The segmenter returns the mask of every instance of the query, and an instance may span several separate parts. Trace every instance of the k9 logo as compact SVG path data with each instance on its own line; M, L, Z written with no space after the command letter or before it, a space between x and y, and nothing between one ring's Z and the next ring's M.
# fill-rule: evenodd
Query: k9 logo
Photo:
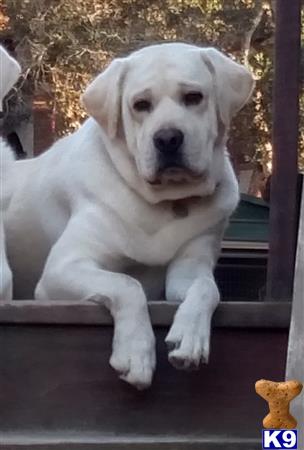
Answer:
M297 449L297 430L271 430L263 430L263 449Z

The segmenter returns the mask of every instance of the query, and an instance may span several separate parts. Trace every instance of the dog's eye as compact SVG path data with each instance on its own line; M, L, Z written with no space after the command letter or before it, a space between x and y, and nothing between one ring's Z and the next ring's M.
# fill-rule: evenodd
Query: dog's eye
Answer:
M203 99L203 94L200 92L189 92L183 96L183 101L186 106L198 105Z
M141 99L134 102L133 106L134 110L138 111L139 112L148 112L152 109L152 105L150 101Z

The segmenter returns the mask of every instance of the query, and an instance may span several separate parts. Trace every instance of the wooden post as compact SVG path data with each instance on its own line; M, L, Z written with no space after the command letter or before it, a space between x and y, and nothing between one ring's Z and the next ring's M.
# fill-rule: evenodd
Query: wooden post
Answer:
M298 242L293 295L292 312L290 327L288 347L288 351L286 371L286 380L297 379L303 382L304 378L304 297L303 295L304 291L304 185L303 183L302 194L302 202L300 220L299 225ZM298 449L304 449L304 403L303 394L291 404L291 411L298 421L299 435Z
M300 45L301 23L301 0L276 0L275 56L275 69L273 95L273 170L271 182L270 238L270 246L267 279L267 298L273 300L291 299L292 295L296 246L298 214L297 193L298 151L299 103L300 77Z

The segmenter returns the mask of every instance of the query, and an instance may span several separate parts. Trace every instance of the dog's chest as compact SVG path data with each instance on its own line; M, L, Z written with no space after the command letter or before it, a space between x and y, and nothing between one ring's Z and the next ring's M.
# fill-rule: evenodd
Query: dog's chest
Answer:
M137 215L135 212L130 210L125 224L127 231L132 239L128 240L127 251L129 257L139 262L156 265L161 264L167 264L174 256L183 245L195 237L204 232L204 208L203 203L195 199L187 201L164 202L163 204L151 207Z

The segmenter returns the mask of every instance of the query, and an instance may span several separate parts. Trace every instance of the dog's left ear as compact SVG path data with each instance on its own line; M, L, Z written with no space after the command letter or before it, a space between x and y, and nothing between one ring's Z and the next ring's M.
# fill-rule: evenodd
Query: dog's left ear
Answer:
M5 96L17 81L21 72L20 66L16 60L10 56L4 48L0 45L0 111L2 111L2 101Z
M97 78L92 81L85 91L81 98L81 100L87 111L102 127L110 139L116 138L121 111L121 100L123 80L127 70L127 60L124 58L114 59L110 64Z
M216 49L212 48L201 49L202 57L213 77L216 90L217 99L220 115L223 122L228 127L232 118L246 103L247 103L251 96L255 83L252 75L247 68L235 62Z

